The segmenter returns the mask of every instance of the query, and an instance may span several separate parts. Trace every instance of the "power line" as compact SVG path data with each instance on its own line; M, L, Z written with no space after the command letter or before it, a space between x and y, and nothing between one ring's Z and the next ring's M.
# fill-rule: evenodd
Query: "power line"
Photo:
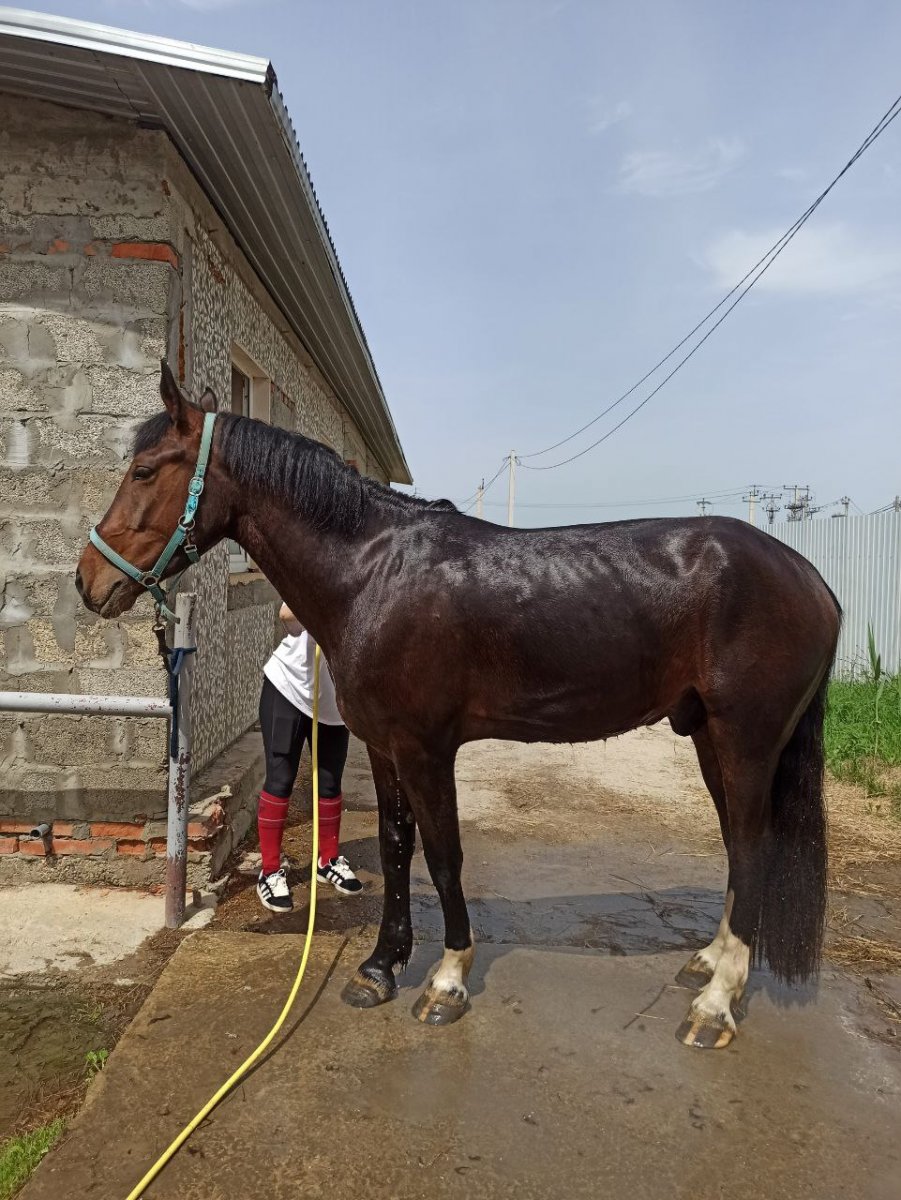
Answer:
M518 503L516 508L553 509L615 509L637 507L655 507L667 502L660 501L654 502L645 501L631 502L624 502L615 503L574 502L570 503L550 502L547 503L535 502ZM728 498L712 500L708 497L703 501L708 505L715 503L719 505L738 505L742 502L737 493L734 498ZM486 501L486 506L491 507L507 508L507 501Z
M532 470L552 470L576 460L605 441L641 410L694 355L775 261L840 180L901 112L901 96L899 96L883 116L848 162L801 216L707 315L665 356L630 389L589 422L574 433L542 450L522 457L527 458L540 456L570 441L610 412L632 394L700 330L721 307L737 292L737 296L711 328L648 395L608 432L584 449L556 463L543 466L532 466L524 461L522 466Z
M728 504L741 504L740 494L736 493L727 497L687 497L680 500L602 502L527 502L516 505L520 508L567 509L571 508L590 509L616 509L636 507L657 507L677 503L691 503L696 502L700 499L705 499L707 503ZM506 501L489 501L489 506L506 506Z
M613 509L633 507L650 507L682 503L696 502L701 499L718 504L737 504L742 502L746 487L735 488L694 493L675 496L651 498L601 501L565 501L527 502L517 506L525 508L560 509L578 508L593 509ZM484 502L491 507L506 507L507 501L496 500Z

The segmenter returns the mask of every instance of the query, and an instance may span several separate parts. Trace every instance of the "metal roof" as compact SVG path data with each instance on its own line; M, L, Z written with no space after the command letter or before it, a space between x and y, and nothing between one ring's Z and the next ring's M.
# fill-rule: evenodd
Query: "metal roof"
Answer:
M360 322L270 63L263 59L70 19L0 6L0 90L147 124L167 131L253 267L394 482L410 483L410 473Z

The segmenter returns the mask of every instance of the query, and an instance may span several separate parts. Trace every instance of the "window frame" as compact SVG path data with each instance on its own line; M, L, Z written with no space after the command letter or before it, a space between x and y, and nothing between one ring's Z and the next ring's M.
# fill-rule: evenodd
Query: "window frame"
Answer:
M233 343L230 356L230 383L228 399L230 412L232 400L232 383L235 371L247 381L247 405L250 411L242 414L271 424L271 388L274 382L240 345ZM230 574L240 574L259 569L247 553L230 539L228 545Z

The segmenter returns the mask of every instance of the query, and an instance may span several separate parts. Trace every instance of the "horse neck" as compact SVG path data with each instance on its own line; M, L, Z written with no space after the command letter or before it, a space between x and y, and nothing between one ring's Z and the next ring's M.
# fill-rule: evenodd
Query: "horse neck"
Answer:
M347 627L352 603L359 590L358 540L343 534L316 529L289 505L267 495L236 488L232 507L233 519L230 533L259 567L298 620L314 636L328 658L332 658Z

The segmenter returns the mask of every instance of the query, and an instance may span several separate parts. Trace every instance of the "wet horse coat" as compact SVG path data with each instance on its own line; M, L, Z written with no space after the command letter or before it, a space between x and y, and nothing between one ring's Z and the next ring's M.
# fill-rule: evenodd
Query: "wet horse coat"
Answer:
M731 1007L740 998L755 950L785 979L806 978L817 968L825 909L825 823L822 794L824 694L840 625L839 606L813 567L789 548L743 522L719 517L646 520L535 530L507 529L463 515L445 502L430 505L365 480L322 445L245 418L220 415L194 538L201 552L228 536L243 546L324 649L346 725L368 745L379 804L379 835L385 883L384 917L375 949L345 989L347 1003L370 1007L395 995L394 971L412 952L408 870L417 826L445 917L445 957L413 1011L426 1023L446 1023L465 1012L473 943L460 877L462 861L454 780L454 759L461 744L483 738L557 742L595 741L668 718L676 732L694 739L702 772L717 808L729 859L727 906L717 939L686 966L681 978L700 988L678 1036L692 1045L725 1045L735 1030ZM202 411L185 399L165 366L161 388L166 410L139 431L134 461L98 531L131 563L150 564L176 523L199 444ZM119 616L141 591L89 546L80 560L77 582L87 605L104 616Z

